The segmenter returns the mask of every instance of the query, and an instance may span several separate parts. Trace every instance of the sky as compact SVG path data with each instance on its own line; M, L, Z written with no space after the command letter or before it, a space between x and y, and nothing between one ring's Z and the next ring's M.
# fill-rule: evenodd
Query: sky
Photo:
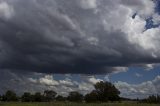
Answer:
M85 94L94 89L93 85L97 82L102 81L111 81L121 92L121 96L131 98L144 98L153 94L160 94L160 47L159 49L160 41L160 0L0 0L0 94L3 94L7 90L13 90L19 94L26 92L42 92L43 90L50 89L55 90L58 94L66 96L70 91L78 91Z

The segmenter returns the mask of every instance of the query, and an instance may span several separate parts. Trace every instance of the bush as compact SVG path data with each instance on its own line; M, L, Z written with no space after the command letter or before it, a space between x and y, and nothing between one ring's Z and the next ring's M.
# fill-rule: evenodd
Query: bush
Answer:
M35 101L33 99L33 95L30 94L32 93L26 92L21 96L21 101L24 102L30 102Z
M60 95L59 94L56 98L56 101L66 101L66 98Z
M86 94L84 98L85 100L85 102L89 103L93 102L97 102L98 100L98 95L96 91L94 90L90 93Z
M83 95L78 92L74 91L75 92L70 92L68 97L67 98L69 101L74 102L82 102L83 100Z

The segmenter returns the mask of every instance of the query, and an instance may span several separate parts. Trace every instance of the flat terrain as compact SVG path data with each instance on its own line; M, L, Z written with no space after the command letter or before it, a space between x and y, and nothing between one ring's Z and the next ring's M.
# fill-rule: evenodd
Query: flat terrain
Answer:
M60 103L0 103L0 106L159 106L159 104L144 104L130 103L88 103L90 104L86 103L62 103L58 102Z

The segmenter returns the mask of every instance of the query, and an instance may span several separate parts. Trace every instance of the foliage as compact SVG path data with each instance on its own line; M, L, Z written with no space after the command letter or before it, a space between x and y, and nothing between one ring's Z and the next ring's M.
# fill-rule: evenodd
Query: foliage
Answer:
M28 102L35 101L33 99L33 95L30 94L32 93L26 92L21 96L21 101L24 102Z
M56 95L58 94L54 91L50 90L46 90L45 89L44 94L45 101L49 102L54 100Z
M70 92L67 99L72 102L82 102L83 100L83 95L76 91L72 91L74 92Z
M90 93L86 94L84 98L86 102L90 103L91 102L96 102L98 100L98 96L97 91L94 90Z
M66 101L66 97L64 97L60 95L59 94L56 98L56 101Z
M2 101L18 101L18 98L15 92L10 90L8 90L2 97Z
M141 100L141 102L149 103L153 103L160 104L160 95L151 95L153 96L149 96L148 98Z
M34 102L43 102L44 99L43 94L42 96L40 92L36 92L33 96L33 97Z
M86 95L85 96L85 101L88 102L95 102L100 101L100 102L115 101L119 101L120 99L119 95L120 93L120 92L114 85L109 82L105 82L101 81L99 82L98 82L94 85L95 89L96 90L94 90L90 93Z

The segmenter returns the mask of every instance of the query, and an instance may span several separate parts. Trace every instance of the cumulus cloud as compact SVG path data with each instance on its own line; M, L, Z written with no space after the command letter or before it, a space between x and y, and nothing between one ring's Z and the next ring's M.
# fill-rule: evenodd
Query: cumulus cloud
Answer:
M54 85L58 85L59 83L58 82L54 80L52 75L47 75L43 78L40 78L39 81L41 84L52 86Z
M68 1L60 0L0 0L0 44L3 44L0 47L0 69L6 69L18 71L46 73L71 74L97 74L112 73L124 71L130 66L137 65L155 64L160 62L160 50L158 46L160 40L159 35L160 31L159 27L148 29L145 27L147 23L146 19L153 16L152 20L155 23L159 23L159 14L155 13L155 2L148 0L143 1L139 0L130 1L126 0L66 0ZM46 82L43 78L41 82ZM134 13L135 17L133 18Z
M130 84L126 82L119 81L115 83L114 83L117 88L121 91L121 96L125 97L134 98L144 98L151 95L156 94L160 94L160 88L159 90L160 86L159 87L160 83L160 76L157 76L156 78L150 81L147 81L140 84Z
M156 14L154 14L153 17L153 22L155 25L160 24L160 15Z
M103 81L102 79L98 79L94 77L96 76L82 76L80 77L84 80L83 81L94 85L95 84L98 82Z
M67 78L63 80L58 81L61 82L59 83L67 86L73 86L74 84L71 79Z
M93 90L94 88L93 84L94 85L97 82L102 81L102 79L95 78L94 76L84 76L78 77L78 75L76 76L80 79L79 80L75 80L75 79L69 76L63 76L63 78L56 79L53 74L46 74L40 73L42 74L36 73L25 73L27 74L21 73L16 73L9 70L1 70L1 74L0 81L1 85L0 90L0 94L2 94L6 92L8 90L13 90L19 95L20 95L25 92L29 92L33 93L38 92L42 92L42 94L44 90L52 90L56 91L59 94L65 96L67 96L69 92L73 91L77 91L83 94L85 94Z

